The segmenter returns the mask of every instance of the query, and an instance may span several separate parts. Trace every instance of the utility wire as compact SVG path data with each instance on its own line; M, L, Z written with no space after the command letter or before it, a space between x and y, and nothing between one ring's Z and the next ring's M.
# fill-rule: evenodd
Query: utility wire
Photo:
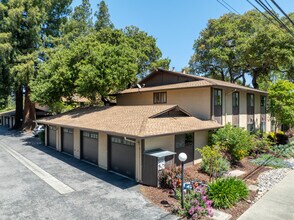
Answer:
M271 19L257 7L249 0L245 0L252 6L260 13L269 21L273 24L275 25L277 24L273 22L272 19Z
M220 1L218 0L217 0L219 3L229 11L232 13L235 13L233 11Z
M265 1L269 7L270 7L273 12L275 10L273 8L267 0L265 0Z
M272 18L276 21L284 28L294 37L294 33L288 28L289 27L285 25L283 21L281 21L279 17L274 13L276 13L275 11L273 12L260 0L255 0L255 2L257 2L266 12L270 14Z
M292 31L278 18L274 17L277 16L271 12L267 7L263 7L264 4L259 4L259 1L255 0L268 14L268 15L260 10L258 7L249 0L245 0L260 13L269 21L280 29L283 30L285 30L294 37L294 35ZM278 24L273 21L270 17L274 18L275 21L279 23Z
M284 11L275 1L276 0L271 0L272 3L282 12L285 16L292 24L294 27L294 22L292 20Z
M225 4L231 9L238 14L241 14L236 10L228 3L224 0L221 1Z

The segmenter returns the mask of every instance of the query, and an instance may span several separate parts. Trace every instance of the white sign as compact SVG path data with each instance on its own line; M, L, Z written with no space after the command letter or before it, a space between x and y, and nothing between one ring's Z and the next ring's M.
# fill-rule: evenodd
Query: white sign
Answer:
M159 171L165 169L165 158L164 157L160 157L159 159L158 157L158 169Z

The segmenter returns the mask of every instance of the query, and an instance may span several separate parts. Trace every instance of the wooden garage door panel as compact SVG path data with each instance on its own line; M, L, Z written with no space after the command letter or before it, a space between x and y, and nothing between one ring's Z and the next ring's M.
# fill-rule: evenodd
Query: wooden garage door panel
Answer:
M86 137L84 132L82 132L82 159L83 159L89 162L96 164L98 164L98 135L96 132L97 138ZM94 133L91 133L85 132L91 136Z
M115 143L111 142L110 159L110 169L116 172L126 176L134 179L135 177L135 146L127 145L120 143Z
M62 151L69 154L73 155L73 130L71 129L63 128L62 131Z
M48 130L48 134L49 132L48 137L49 146L56 148L56 131L54 127L49 127Z

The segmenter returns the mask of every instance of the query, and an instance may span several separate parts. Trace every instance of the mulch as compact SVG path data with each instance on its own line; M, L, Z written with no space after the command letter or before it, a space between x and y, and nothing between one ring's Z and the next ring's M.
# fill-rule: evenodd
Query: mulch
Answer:
M168 211L172 213L173 205L177 204L177 200L173 196L173 190L159 188L141 185L140 189L141 193L151 202ZM271 169L270 167L266 167L260 166L250 163L250 158L245 158L237 164L232 166L232 170L237 169L246 172L244 175L237 177L244 180L248 185L253 184L257 184L257 179L260 174L266 171ZM250 191L250 194L247 200L243 200L241 201L233 207L229 209L220 210L224 212L232 215L232 220L237 219L243 213L252 205L249 201L253 201L256 196L257 192ZM201 182L208 183L210 179L208 175L200 171L200 164L197 164L186 168L187 173L194 179L196 179Z

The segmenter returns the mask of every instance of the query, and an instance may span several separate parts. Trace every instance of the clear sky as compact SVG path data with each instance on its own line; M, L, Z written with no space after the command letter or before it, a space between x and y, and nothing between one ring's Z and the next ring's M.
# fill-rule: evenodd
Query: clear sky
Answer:
M151 35L157 39L157 44L163 53L163 57L167 57L171 59L171 67L175 67L175 70L180 71L183 67L187 66L190 58L193 53L193 46L194 40L198 38L200 31L206 27L207 21L211 18L217 18L229 11L217 2L217 0L105 0L108 6L112 21L116 28L122 28L126 26L134 25ZM242 13L253 8L246 0L226 0L234 9L241 13ZM294 0L275 0L287 13L294 12ZM97 10L97 5L101 0L90 0L94 12ZM73 0L73 7L81 3L83 0Z

